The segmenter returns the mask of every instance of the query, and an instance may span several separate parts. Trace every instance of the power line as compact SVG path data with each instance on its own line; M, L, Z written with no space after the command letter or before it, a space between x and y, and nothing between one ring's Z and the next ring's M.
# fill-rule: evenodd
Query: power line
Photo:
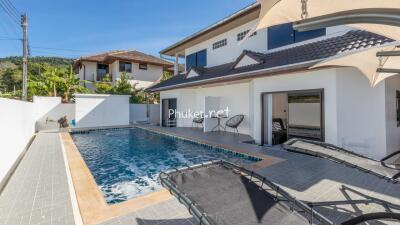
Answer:
M19 11L10 0L5 0L6 4L7 2L10 7L15 13L15 14L19 16L20 15L22 14L19 12Z
M14 21L18 26L20 22L19 21L20 17L19 19L18 14L14 13L16 12L8 8L7 4L3 1L5 0L0 0L0 6L3 10L12 20L13 21Z

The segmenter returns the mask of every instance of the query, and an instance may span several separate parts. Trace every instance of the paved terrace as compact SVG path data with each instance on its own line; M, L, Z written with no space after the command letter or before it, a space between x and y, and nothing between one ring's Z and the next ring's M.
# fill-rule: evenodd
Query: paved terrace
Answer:
M268 164L262 168L256 168L256 172L264 176L282 187L300 200L312 202L341 201L354 200L381 199L395 205L380 203L342 205L334 206L316 207L315 209L336 223L342 222L354 216L374 212L400 212L400 183L392 183L370 174L365 173L353 168L324 159L296 153L286 151L279 146L271 148L244 143L242 142L250 139L249 135L235 135L221 132L203 133L201 129L191 128L165 128L146 126L146 128L183 137L189 139L238 151L262 155L266 158L273 157L275 162ZM395 222L377 222L369 224L399 224ZM277 163L275 159L280 159Z
M202 133L200 129L184 128L163 128L146 126L147 129L151 129L221 147L262 156L266 158L271 157L273 162L256 168L258 172L280 185L292 194L305 201L330 201L354 199L379 198L400 206L400 184L394 184L369 174L327 160L285 151L279 147L273 148L265 148L254 145L242 143L243 140L248 140L250 136L242 135L234 135L230 133ZM73 207L66 169L59 133L39 133L4 190L0 196L0 225L39 224L78 224L74 220ZM126 224L141 225L188 225L195 224L194 220L188 213L186 209L173 198L167 200L148 207L137 210L101 223L103 225L122 225ZM316 209L333 221L340 222L352 216L364 213L380 211L398 211L391 205L377 204L373 203L368 205L344 205L333 207L317 207ZM389 222L377 222L373 224L389 224Z

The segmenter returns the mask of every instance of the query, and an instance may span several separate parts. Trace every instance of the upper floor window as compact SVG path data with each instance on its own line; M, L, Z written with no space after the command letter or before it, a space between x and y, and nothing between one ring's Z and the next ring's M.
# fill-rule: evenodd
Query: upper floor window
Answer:
M189 68L196 67L205 67L207 64L207 53L206 49L203 50L186 56L186 69L187 71L191 69Z
M148 66L146 63L140 63L139 65L139 69L142 70L147 70Z
M218 41L214 43L213 44L213 50L214 50L227 45L227 39L223 39L223 40Z
M237 34L237 41L240 41L244 39L246 35L250 32L250 30L246 30L246 31L241 32ZM251 37L257 35L257 32L254 32L254 33L249 36Z
M132 71L132 64L127 62L121 62L120 60L119 65L119 72L124 72L131 73Z
M292 23L285 23L287 24L282 24L274 26L268 28L268 48L271 49L276 48L295 43L307 40L318 37L323 36L327 33L325 28L314 30L302 32L295 31L293 28Z

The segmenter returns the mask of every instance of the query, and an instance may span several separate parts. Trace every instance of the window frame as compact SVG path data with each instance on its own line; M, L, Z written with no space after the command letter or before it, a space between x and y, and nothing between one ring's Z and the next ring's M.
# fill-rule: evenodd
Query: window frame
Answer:
M119 72L133 73L132 72L132 64L131 62L119 61ZM130 65L129 69L127 69L127 65Z
M207 49L203 49L203 50L198 51L188 55L185 58L186 71L188 71L193 67L206 67L207 65ZM200 65L199 59L201 59L205 62L202 62ZM188 63L189 62L191 63Z
M293 44L324 36L326 35L326 28L323 28L309 31L299 32L293 29L293 23L285 23L269 27L267 32L268 32L267 36L268 40L268 49L274 49Z
M148 64L146 63L139 63L139 70L148 70Z

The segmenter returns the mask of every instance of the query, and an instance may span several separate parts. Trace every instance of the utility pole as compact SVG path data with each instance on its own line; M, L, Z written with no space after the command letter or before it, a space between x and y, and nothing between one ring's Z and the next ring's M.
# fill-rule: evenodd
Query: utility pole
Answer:
M27 30L27 17L26 13L21 16L21 24L23 31L23 57L22 62L23 60L22 75L22 100L26 101L27 99L27 73L28 53L28 49Z

